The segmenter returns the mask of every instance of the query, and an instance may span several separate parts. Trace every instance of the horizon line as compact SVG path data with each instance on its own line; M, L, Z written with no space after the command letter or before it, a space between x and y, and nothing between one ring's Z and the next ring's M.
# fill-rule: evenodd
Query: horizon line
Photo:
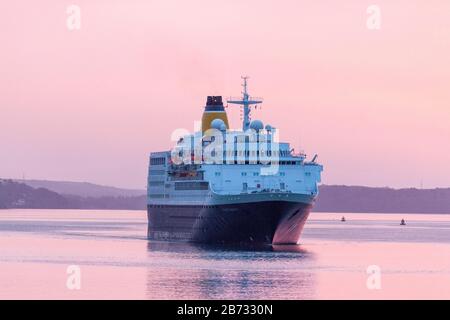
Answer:
M89 184L98 186L133 191L145 191L146 187L141 188L133 187L123 187L114 185L110 185L101 183L86 181L62 180L47 179L23 178L4 178L0 177L0 181L3 180L10 180L18 182L33 181L59 182L70 183ZM343 184L341 183L331 184L322 183L318 186L325 186L348 187L352 187L373 188L380 189L403 190L409 190L413 189L420 190L431 190L446 189L450 189L450 185L446 187L424 187L408 186L402 187L380 186L361 185L355 184Z

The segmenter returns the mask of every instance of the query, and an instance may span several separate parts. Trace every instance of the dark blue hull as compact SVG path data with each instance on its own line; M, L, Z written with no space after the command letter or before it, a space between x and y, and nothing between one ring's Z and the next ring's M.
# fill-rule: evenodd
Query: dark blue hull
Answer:
M281 201L262 201L264 202L241 203L237 204L210 206L178 205L148 205L148 238L155 240L185 241L192 242L241 244L297 244L304 225L311 209L311 205L299 202Z

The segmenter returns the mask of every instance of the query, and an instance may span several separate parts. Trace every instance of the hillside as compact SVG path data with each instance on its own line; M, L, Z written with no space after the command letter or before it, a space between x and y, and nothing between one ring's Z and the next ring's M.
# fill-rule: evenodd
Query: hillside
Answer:
M56 182L32 182L33 185L44 185L48 183L53 190L41 187L35 188L29 185L15 181L0 179L0 208L60 208L83 209L115 209L146 210L146 196L143 190L131 190L96 185L88 183ZM440 189L399 189L352 186L336 186L321 185L319 198L314 208L316 212L404 213L450 213L450 188ZM55 192L56 188L59 192Z
M42 180L14 180L17 182L26 184L34 188L44 188L60 194L80 196L81 197L131 197L145 195L146 191L145 190L131 189L120 188L95 184L87 182L60 181Z
M145 195L124 197L126 196L111 196L89 197L84 197L76 195L65 195L43 188L34 188L25 184L10 180L0 179L0 208L37 208L60 209L123 209L136 210L145 209L146 199Z
M70 207L69 202L67 199L59 194L43 188L33 188L27 185L15 182L11 180L6 180L0 179L0 208L66 208Z
M324 185L320 187L320 192L318 200L313 211L338 212L362 212L385 213L450 213L450 188L424 189L415 189L411 188L407 189L378 188L355 186L332 186Z

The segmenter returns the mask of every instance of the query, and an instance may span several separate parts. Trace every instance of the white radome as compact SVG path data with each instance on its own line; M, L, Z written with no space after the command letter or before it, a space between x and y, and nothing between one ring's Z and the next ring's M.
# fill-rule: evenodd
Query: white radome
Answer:
M250 124L250 128L255 130L258 131L262 130L264 127L263 122L260 120L253 120Z
M226 126L223 120L221 119L215 118L217 119L212 120L211 123L211 128L219 130L221 130L222 126L225 126L226 129Z

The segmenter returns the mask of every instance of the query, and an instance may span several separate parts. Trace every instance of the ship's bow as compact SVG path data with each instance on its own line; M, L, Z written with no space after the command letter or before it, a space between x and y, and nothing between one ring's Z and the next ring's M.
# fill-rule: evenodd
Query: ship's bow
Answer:
M240 196L235 203L216 205L211 209L204 211L204 218L198 220L196 239L201 239L201 241L214 242L274 244L298 244L302 231L311 209L313 198L307 196L292 194L267 194L265 195L258 195Z

